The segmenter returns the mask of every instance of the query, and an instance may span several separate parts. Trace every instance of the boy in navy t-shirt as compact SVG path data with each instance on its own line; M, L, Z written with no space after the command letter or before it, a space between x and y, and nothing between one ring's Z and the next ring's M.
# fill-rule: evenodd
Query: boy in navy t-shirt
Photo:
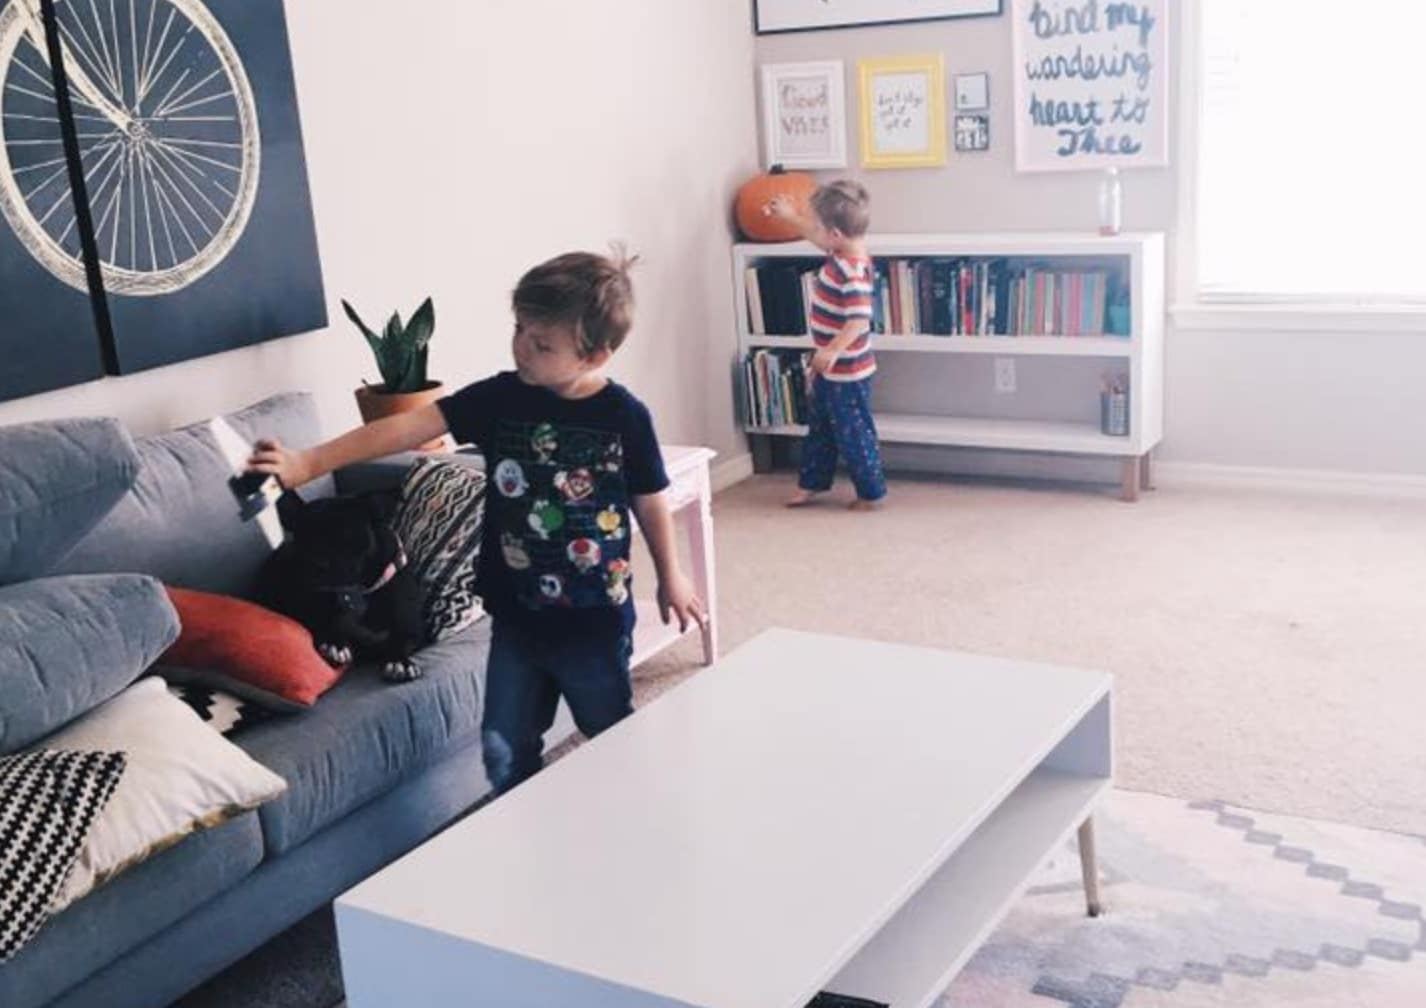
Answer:
M650 414L634 395L602 373L631 326L633 302L628 259L569 252L526 272L513 294L515 369L475 383L427 407L373 422L311 449L291 450L271 440L259 441L249 464L253 470L274 473L290 488L345 465L413 447L447 432L479 448L487 462L487 502L477 588L494 620L482 734L486 772L500 793L516 785L542 766L542 740L563 695L582 733L593 737L631 712L630 661L634 620L630 562L631 512L641 526L657 571L659 608L665 621L676 616L681 628L706 620L703 604L677 562L672 519L662 492L668 485Z

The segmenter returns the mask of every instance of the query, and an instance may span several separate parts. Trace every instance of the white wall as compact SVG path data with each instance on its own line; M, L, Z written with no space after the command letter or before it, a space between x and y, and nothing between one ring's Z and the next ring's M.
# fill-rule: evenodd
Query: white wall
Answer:
M1088 230L1095 226L1095 174L1016 174L1013 159L1010 0L1003 16L758 37L757 63L837 59L846 61L849 170L866 183L872 195L874 226L877 231ZM1170 328L1166 350L1165 439L1158 456L1177 463L1426 476L1426 344L1426 332L1393 333L1194 330ZM948 81L956 73L987 71L991 76L991 151L950 155L947 166L935 169L865 171L858 170L856 60L861 57L940 51L944 56ZM1185 161L1173 123L1170 169L1140 169L1124 174L1124 229L1168 231L1173 248L1179 216L1179 168ZM1179 0L1170 0L1174 27L1172 101L1178 106L1184 56ZM984 468L984 458L968 456L974 469ZM947 394L957 394L954 377Z
M339 298L346 297L371 320L398 308L407 315L427 293L435 297L438 324L431 352L432 375L458 385L508 365L509 292L525 267L570 248L604 249L610 239L622 238L644 258L636 273L637 327L611 370L649 402L665 441L710 441L723 452L736 448L727 375L731 318L728 209L735 188L756 166L749 14L742 4L620 0L580 5L554 0L415 0L398 6L372 0L292 0L286 5L332 328L149 372L0 404L0 423L78 414L116 414L141 433L204 417L291 387L315 390L328 426L356 423L351 389L377 374L365 344L340 312Z

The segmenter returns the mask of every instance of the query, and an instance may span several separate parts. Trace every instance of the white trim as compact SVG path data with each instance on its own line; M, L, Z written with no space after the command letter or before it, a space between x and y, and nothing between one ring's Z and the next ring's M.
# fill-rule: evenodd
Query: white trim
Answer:
M1426 475L1375 473L1222 465L1180 462L1161 462L1156 459L1153 463L1154 480L1159 486L1206 487L1273 490L1283 492L1360 497L1426 499Z
M751 477L754 473L753 456L748 451L727 457L712 467L710 476L712 492L716 494Z
M1201 131L1202 22L1198 3L1180 4L1178 27L1179 48L1176 79L1179 89L1176 120L1178 150L1171 152L1171 161L1177 165L1178 190L1176 225L1173 229L1173 274L1169 279L1169 292L1174 301L1186 305L1195 303L1197 298L1198 182L1198 144Z
M1197 303L1176 304L1169 309L1175 328L1188 330L1363 333L1378 332L1426 333L1426 305L1397 305L1365 304L1355 305L1290 303Z

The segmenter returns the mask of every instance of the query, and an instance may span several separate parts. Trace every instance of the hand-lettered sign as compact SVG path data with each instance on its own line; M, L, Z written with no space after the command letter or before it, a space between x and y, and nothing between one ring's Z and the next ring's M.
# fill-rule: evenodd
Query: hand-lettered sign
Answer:
M1012 13L1016 165L1019 171L1085 170L1106 167L1162 166L1168 163L1168 12L1166 0L1114 2L1107 0L1013 0Z

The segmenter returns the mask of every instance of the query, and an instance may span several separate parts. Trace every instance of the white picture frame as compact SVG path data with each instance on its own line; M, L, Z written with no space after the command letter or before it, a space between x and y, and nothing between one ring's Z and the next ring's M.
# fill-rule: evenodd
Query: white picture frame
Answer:
M829 169L847 167L844 62L834 61L764 64L761 69L764 152L764 166L780 165L790 169Z
M790 32L1000 15L1003 9L1003 0L754 0L754 29L758 35Z
M978 112L989 108L989 74L984 72L978 73L960 74L954 75L955 111L960 112Z

